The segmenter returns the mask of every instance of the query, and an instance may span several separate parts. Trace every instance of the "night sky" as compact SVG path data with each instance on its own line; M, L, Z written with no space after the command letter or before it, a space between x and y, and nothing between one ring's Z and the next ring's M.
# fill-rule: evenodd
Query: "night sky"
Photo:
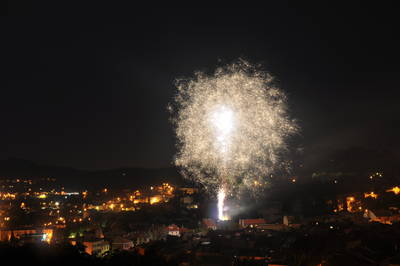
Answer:
M0 158L17 157L48 164L71 166L83 169L101 169L117 167L162 167L171 165L175 150L173 131L166 108L175 93L174 82L175 78L190 77L196 70L211 71L217 66L232 62L240 57L259 64L275 76L283 90L287 92L292 116L297 119L302 129L298 141L306 156L326 150L358 146L397 151L400 147L398 136L400 132L399 120L400 50L398 12L395 7L375 2L375 5L320 5L306 6L302 4L271 4L251 9L239 6L235 9L220 8L199 2L195 8L174 7L164 8L114 5L109 1L108 5L73 5L65 6L53 3L24 6L10 4L7 11L3 11L0 23L1 30L0 87Z

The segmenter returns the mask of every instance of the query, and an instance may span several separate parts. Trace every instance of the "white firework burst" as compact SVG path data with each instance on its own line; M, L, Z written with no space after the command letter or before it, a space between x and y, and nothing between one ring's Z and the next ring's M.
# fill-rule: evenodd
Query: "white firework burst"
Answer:
M178 81L176 85L178 90L173 102L170 106L177 139L177 154L175 160L175 164L182 169L184 176L200 183L207 189L213 191L223 188L225 192L232 194L245 189L255 190L261 188L265 181L265 177L283 165L286 148L287 138L297 131L297 125L288 115L286 96L283 91L274 85L273 78L267 73L259 70L241 59L239 62L217 69L213 75L197 73L193 79L183 80Z

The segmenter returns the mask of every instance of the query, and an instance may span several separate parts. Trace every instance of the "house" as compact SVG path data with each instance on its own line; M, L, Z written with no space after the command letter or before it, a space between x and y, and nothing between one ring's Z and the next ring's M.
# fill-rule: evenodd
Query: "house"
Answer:
M189 196L184 196L186 197L183 197L179 200L184 204L191 204L193 202L193 198Z
M115 250L129 250L133 248L134 246L133 241L126 239L125 239L121 237L115 237L112 243L112 249Z
M217 229L217 225L216 223L213 219L209 218L204 218L202 221L203 225L208 229L215 230Z
M261 225L265 225L266 223L265 219L259 218L257 219L239 219L239 225L243 228L251 227L251 228L260 226Z
M186 194L191 195L198 192L198 189L196 188L183 187L179 188L179 190Z
M174 224L171 225L167 227L166 228L167 234L171 236L175 236L180 237L180 230L178 226Z
M83 244L85 247L85 252L91 255L98 255L98 256L102 255L106 252L110 250L110 246L108 242L103 239L94 239L92 240L87 240L83 242Z

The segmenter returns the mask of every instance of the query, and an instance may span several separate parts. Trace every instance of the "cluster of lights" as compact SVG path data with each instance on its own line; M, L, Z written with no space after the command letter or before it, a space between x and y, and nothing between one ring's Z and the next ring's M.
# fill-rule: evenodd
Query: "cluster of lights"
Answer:
M58 225L59 221L60 223L64 223L65 225L66 221L64 217L59 217L56 222Z
M102 210L103 211L109 210L114 211L134 211L141 208L138 206L129 206L129 204L124 204L124 201L129 201L135 205L142 204L151 204L149 205L157 204L163 202L167 202L170 198L174 196L174 192L175 188L168 183L164 183L160 186L151 186L150 189L151 192L157 191L160 195L145 196L140 190L136 190L131 194L126 197L120 198L122 197L117 197L101 205L97 206L91 205L87 207L98 211ZM109 189L105 188L101 191L104 193L107 193Z
M3 200L10 200L8 199L14 200L16 198L17 194L15 193L0 193L0 199Z
M8 179L0 180L0 183L21 183L30 184L30 185L32 184L32 180L30 179L26 179L18 178L16 179Z
M376 199L378 198L378 194L374 193L375 192L372 192L368 193L364 193L364 198L368 198L368 197Z
M172 195L173 191L174 191L174 187L172 186L168 183L163 183L161 188L162 190L161 192L159 187L159 190L160 192L165 193L171 195Z
M379 178L383 177L383 173L379 172L377 172L372 174L369 176L369 180L370 178L371 180L375 178L376 178L380 177Z
M51 195L61 195L66 197L73 195L77 195L81 194L83 198L87 197L89 191L77 192L65 192L63 187L60 193L53 189L46 192L44 188L40 188L37 192L32 192L32 188L28 188L31 193L27 192L18 195L17 193L0 193L0 199L5 200L29 196L38 198L43 200L39 203L42 210L49 210L48 215L51 220L42 225L46 227L52 226L65 227L68 221L75 223L84 221L85 217L69 217L72 215L82 213L78 208L77 204L72 207L76 209L69 209L69 216L64 217L60 216L60 207L63 203L59 201L46 201ZM159 195L154 195L142 196L142 193L138 190L134 191L132 195L130 195L126 198L122 198L118 197L99 206L87 205L83 210L86 211L89 209L118 211L134 211L141 208L138 206L130 206L123 201L129 200L135 204L139 203L152 204L150 205L166 202L174 195L175 188L168 183L163 183L159 186L152 187L149 189L159 192ZM30 210L25 201L20 202L18 207L24 210ZM2 215L1 220L6 221L10 221L11 217ZM108 193L108 189L104 188L101 192ZM90 216L86 219L90 220Z
M352 197L347 197L346 199L346 203L347 209L349 212L353 211L352 204L355 200L355 198L351 196Z
M353 205L356 201L355 197L354 196L350 196L346 198L346 205L347 209L349 212L353 212L354 210ZM376 193L372 191L370 192L365 192L364 194L364 198L367 198L378 199L379 195ZM399 186L395 186L385 191L388 192L392 192L397 195L400 194L400 188ZM343 208L342 204L338 204L338 208L333 210L335 212L337 212L343 210ZM359 205L358 210L362 210L362 207L360 206Z

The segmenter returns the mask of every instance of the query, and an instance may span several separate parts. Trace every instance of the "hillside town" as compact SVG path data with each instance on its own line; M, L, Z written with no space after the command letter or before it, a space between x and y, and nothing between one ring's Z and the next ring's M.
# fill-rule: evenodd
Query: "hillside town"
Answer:
M218 220L215 211L215 200L204 197L200 188L179 186L166 182L143 188L110 189L71 191L67 190L54 178L49 177L36 179L22 178L1 178L0 183L0 239L3 249L9 246L22 248L31 245L51 249L67 245L76 250L77 254L91 256L103 262L125 253L139 261L152 258L171 265L221 265L361 265L389 262L393 265L400 260L397 255L400 244L400 216L399 207L400 188L391 181L386 183L384 172L375 172L363 177L371 183L367 190L354 189L350 192L345 189L347 181L338 175L332 178L328 175L315 174L308 180L297 177L279 178L279 189L274 193L280 195L282 186L291 191L310 189L317 184L324 184L326 190L322 199L318 193L308 198L291 196L289 200L281 196L258 202L248 210L243 209L243 202L230 201L226 211L232 213L229 220ZM332 187L337 189L333 195L328 193ZM339 189L340 183L344 183L343 188ZM270 190L273 196L274 186Z

